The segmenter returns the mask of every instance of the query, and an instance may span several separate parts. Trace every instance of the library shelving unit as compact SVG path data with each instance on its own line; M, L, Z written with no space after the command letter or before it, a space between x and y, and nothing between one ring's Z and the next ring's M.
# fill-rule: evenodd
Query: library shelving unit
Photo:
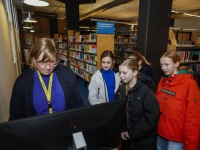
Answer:
M66 44L67 41L66 40L62 40L62 38L58 38L58 42L57 40L58 46L58 62L62 64L63 65L68 66L68 62L67 49L67 45L66 47L67 43Z
M103 51L108 50L110 50L114 52L114 35L102 34L91 33L91 34L75 36L71 36L70 39L70 44L69 61L69 65L76 75L84 79L85 81L90 82L92 76L96 71L96 70L100 68L101 64L100 63L100 57Z
M127 58L127 56L133 52L135 49L136 51L136 47L137 43L136 40L130 37L122 37L124 38L120 37L122 38L115 38L114 41L114 46L115 44L114 49L115 62L114 69L117 70L118 70L118 66L123 60Z
M178 45L177 47L176 45L176 50L178 53L181 59L181 65L189 66L190 67L195 71L199 71L200 69L200 46L190 45Z
M176 50L178 53L180 57L181 61L181 65L187 66L192 68L195 71L199 71L200 69L200 45L197 45L197 42L198 36L198 32L186 32L188 33L183 32L181 35L180 32L178 37L178 33L175 33L173 32L171 26L169 29L169 38L171 42L171 44L168 44L168 50ZM192 43L195 44L196 44L196 45L192 45ZM181 43L182 44L177 44L177 43ZM176 39L175 37L176 34Z

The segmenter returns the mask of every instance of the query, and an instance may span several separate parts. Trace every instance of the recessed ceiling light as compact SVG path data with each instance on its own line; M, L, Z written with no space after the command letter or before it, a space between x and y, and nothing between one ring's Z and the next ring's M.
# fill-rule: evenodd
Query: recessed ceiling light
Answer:
M45 1L35 0L24 0L23 2L28 5L37 6L47 6L50 4L46 2Z

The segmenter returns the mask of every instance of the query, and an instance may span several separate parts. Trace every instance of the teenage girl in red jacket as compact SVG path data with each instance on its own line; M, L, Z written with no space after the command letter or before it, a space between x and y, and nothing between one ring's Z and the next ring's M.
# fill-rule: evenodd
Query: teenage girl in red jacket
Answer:
M191 69L186 69L179 67L180 63L180 57L176 51L168 51L162 55L160 59L161 68L165 75L161 79L158 86L156 94L158 100L160 105L160 109L161 113L158 125L158 133L157 146L158 150L195 150L198 145L199 134L200 118L200 94L198 86L192 74L193 73Z

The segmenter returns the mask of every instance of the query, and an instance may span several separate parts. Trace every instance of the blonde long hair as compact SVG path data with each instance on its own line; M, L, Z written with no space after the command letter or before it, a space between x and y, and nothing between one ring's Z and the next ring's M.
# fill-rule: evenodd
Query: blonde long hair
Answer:
M123 61L120 65L121 66L127 67L127 68L132 70L133 71L137 70L138 72L138 76L137 74L138 77L139 73L138 69L139 71L139 65L137 61L133 59L127 59ZM126 96L130 90L130 88L129 83L126 83Z
M166 57L171 59L173 63L180 62L180 57L178 53L176 52L178 51L171 50L166 52L159 58ZM192 70L193 69L183 66L180 67L179 65L177 68L178 71L184 70L188 70L186 71L191 72Z

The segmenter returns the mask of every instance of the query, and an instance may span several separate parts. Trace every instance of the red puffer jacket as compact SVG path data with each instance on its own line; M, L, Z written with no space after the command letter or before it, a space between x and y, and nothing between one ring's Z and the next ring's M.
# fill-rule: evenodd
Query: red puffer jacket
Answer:
M185 73L177 75L178 74L172 74L171 77L167 78L162 77L159 83L156 94L158 100L160 105L160 109L161 113L158 125L158 134L163 137L169 140L177 142L182 142L184 150L195 150L198 145L199 134L200 120L200 94L199 89L197 83L193 79L193 75Z

